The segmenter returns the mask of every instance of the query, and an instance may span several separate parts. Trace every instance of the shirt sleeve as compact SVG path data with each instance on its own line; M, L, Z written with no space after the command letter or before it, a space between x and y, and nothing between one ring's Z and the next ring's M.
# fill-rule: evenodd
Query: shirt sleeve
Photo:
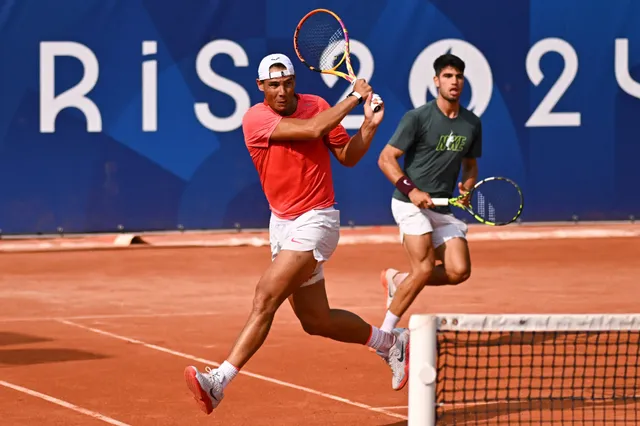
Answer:
M350 141L350 137L345 128L340 124L334 128L324 137L324 143L328 146L340 147L346 145ZM322 98L318 96L318 104L319 112L330 109L330 105Z
M472 144L470 148L464 157L467 158L480 158L482 154L482 124L479 120L474 133Z
M250 108L245 115L242 122L242 126L246 145L249 147L264 148L268 147L270 137L282 119L283 117L267 108L259 107Z
M397 148L405 152L412 146L416 139L418 124L415 115L412 111L408 111L403 117L397 127L388 144Z

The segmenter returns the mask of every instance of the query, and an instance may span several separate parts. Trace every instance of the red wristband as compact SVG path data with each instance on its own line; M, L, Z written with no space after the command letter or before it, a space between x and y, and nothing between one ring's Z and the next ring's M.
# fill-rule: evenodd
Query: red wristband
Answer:
M395 185L398 190L405 195L408 196L409 192L411 192L417 186L406 176L402 176L396 183Z

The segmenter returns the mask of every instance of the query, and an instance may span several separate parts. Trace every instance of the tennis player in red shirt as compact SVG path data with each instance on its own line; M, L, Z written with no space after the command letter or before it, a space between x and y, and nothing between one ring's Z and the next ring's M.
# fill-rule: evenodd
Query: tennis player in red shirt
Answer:
M256 168L272 213L269 228L272 262L257 284L252 309L246 324L225 361L216 369L205 368L206 372L200 372L192 365L185 369L186 382L202 410L208 414L221 402L225 388L265 341L277 310L287 298L306 333L339 341L369 346L388 363L392 371L392 388L398 390L405 386L408 376L409 334L407 329L395 329L390 333L369 324L352 312L329 308L323 272L323 263L330 259L338 244L340 228L340 212L334 208L335 200L331 167L331 153L343 166L354 167L367 151L384 114L384 106L380 98L373 95L371 86L362 79L356 81L352 93L332 108L319 96L295 93L295 71L290 59L281 53L265 56L259 65L257 85L264 94L264 101L251 107L244 116L243 129L246 145ZM351 138L340 123L346 115L362 102L365 118L358 132ZM374 114L370 102L380 104L382 108Z

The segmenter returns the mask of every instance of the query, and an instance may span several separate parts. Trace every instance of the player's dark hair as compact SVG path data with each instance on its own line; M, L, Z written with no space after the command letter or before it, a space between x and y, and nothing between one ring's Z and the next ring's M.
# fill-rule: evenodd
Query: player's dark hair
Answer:
M435 70L436 76L439 76L442 70L447 67L452 67L463 73L465 69L465 65L464 61L457 56L449 53L447 53L440 56L435 60L433 65Z

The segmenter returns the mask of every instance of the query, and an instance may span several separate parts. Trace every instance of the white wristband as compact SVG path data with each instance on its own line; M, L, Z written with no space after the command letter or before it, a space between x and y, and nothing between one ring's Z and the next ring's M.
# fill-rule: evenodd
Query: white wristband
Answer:
M352 91L349 95L349 96L353 96L357 99L359 104L361 104L363 101L362 95L361 95L357 92L356 91Z

